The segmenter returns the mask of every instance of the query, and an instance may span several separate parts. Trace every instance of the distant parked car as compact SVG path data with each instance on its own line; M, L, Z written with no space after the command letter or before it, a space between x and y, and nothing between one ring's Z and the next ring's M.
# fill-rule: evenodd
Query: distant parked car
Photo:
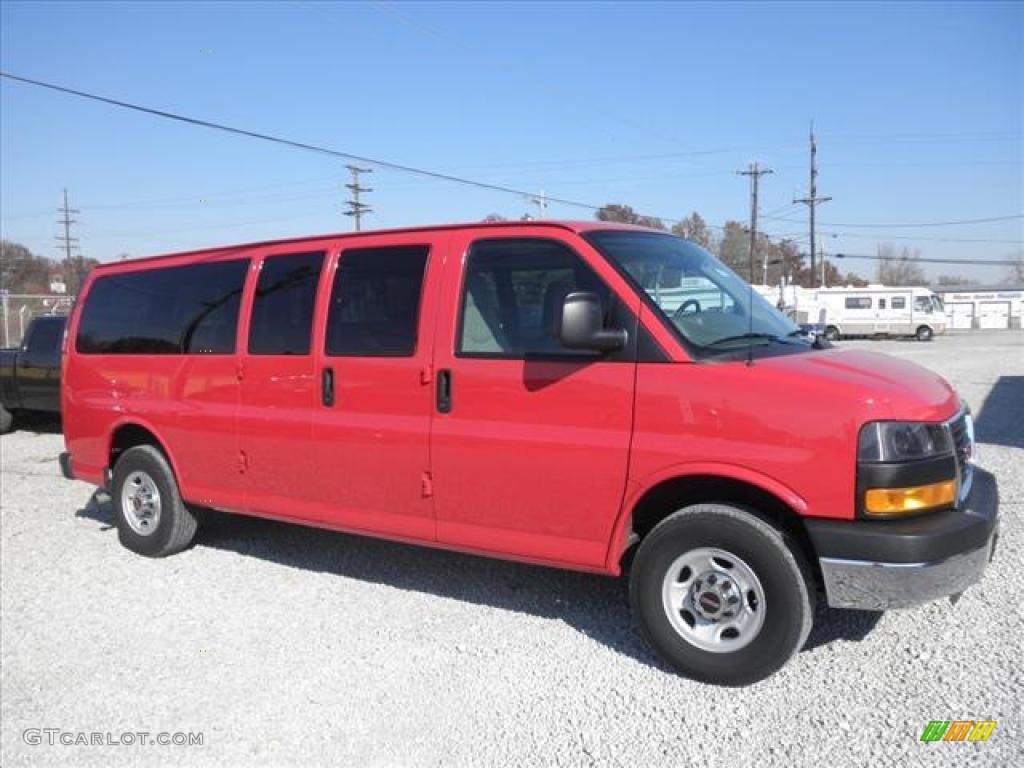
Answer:
M17 414L23 412L60 413L61 349L67 317L62 316L44 316L33 319L20 347L0 350L0 434L12 430Z

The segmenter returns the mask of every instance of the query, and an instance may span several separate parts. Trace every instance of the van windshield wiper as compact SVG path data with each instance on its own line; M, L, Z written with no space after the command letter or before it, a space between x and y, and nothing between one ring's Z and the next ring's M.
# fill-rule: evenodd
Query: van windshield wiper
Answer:
M764 339L772 341L781 341L780 337L775 334L755 332L724 337L708 343L704 346L713 347L728 342Z

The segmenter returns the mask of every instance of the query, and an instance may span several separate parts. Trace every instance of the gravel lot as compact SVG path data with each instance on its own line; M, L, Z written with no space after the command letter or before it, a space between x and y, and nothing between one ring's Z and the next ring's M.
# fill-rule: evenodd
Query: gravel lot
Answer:
M1004 332L942 337L933 342L849 342L920 362L947 377L971 403L978 418L980 465L999 479L1002 523L999 550L983 584L968 591L955 607L945 601L909 611L882 614L821 610L808 645L780 674L749 689L727 690L697 684L668 673L634 635L622 585L609 579L517 565L243 518L218 519L187 552L161 562L137 557L118 546L108 500L86 484L61 479L55 462L63 443L56 425L39 424L0 439L2 458L2 761L4 765L360 765L791 765L1024 764L1024 665L1020 662L1024 573L1024 333ZM203 732L202 746L30 746L21 737L26 728L56 728L72 732ZM1000 721L988 743L919 743L918 738L930 719L995 719Z

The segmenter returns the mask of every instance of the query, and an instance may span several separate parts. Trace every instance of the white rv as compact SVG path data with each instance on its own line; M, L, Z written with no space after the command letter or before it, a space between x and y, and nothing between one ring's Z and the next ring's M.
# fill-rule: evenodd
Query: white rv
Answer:
M879 285L871 285L863 288L847 287L825 288L803 292L806 303L800 309L807 312L807 322L824 325L824 336L830 340L853 336L911 336L923 341L929 341L937 334L944 334L948 325L942 300L927 287L890 287Z

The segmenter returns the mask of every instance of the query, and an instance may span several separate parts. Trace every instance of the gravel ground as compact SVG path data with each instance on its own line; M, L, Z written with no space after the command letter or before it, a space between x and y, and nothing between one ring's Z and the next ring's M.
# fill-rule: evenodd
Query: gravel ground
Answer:
M942 337L933 342L849 342L920 362L950 379L970 401L978 418L980 464L1000 482L1002 524L999 551L982 584L968 591L954 607L946 600L908 611L879 614L820 609L808 646L775 677L743 690L703 686L667 673L633 633L623 588L613 580L440 552L244 518L219 519L186 553L159 562L135 556L118 546L108 500L84 483L60 479L55 460L63 444L57 428L43 423L2 438L2 761L4 765L362 765L791 765L1024 764L1024 665L1020 664L1024 477L1024 334L1007 332ZM202 732L202 746L27 745L22 738L26 728L56 728L70 732ZM997 719L998 725L987 743L921 743L918 736L931 719Z

